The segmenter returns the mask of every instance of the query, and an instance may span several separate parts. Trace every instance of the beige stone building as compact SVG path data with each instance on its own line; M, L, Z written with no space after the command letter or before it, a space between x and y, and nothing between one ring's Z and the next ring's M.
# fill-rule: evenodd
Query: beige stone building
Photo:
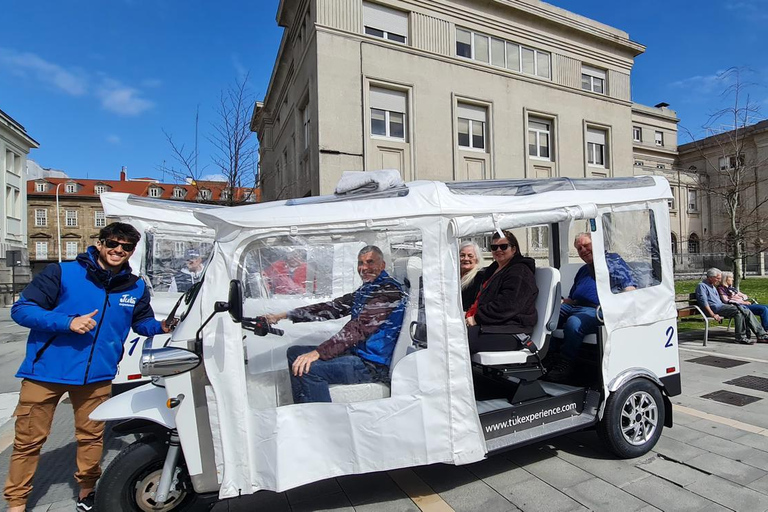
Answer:
M0 109L0 189L3 193L0 205L0 257L0 306L12 302L12 282L16 281L18 287L29 280L27 245L26 188L26 164L27 156L31 149L39 147L38 143L27 134L25 128ZM6 257L12 251L19 251L21 266L13 269L6 267Z
M262 193L264 200L330 193L343 170L399 169L406 180L424 179L453 180L568 176L573 177L632 176L636 150L633 140L633 106L630 95L630 75L635 57L645 50L625 32L536 0L376 0L281 0L276 21L285 29L266 97L254 109L252 128L259 137ZM650 131L657 122L644 118L644 107L634 106ZM668 126L667 141L676 144L673 126ZM658 152L661 159L672 161L667 151Z

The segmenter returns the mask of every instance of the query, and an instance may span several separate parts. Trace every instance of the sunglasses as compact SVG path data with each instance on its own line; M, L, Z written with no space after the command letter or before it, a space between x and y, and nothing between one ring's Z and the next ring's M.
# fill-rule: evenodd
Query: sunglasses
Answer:
M491 251L502 250L500 251L505 251L510 248L510 244L491 244L490 247Z
M124 251L129 252L133 252L136 246L136 243L121 243L115 240L101 240L102 244L106 246L106 247L110 249L114 249L121 246Z

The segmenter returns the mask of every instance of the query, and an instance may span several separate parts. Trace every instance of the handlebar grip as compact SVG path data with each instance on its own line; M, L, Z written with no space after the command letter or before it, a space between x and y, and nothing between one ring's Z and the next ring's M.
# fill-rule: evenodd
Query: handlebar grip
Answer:
M269 330L269 332L276 335L283 336L284 334L284 330L272 327L270 327Z

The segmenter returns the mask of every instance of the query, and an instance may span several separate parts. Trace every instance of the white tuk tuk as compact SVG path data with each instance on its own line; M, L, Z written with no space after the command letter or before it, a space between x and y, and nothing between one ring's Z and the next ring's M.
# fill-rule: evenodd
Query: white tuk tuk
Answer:
M186 270L186 255L195 252L200 255L200 263L204 266L212 249L215 232L196 219L192 212L199 210L209 210L221 206L149 198L123 193L106 192L99 196L106 216L109 220L129 223L139 231L142 237L129 261L133 272L145 278L151 294L151 303L157 320L164 320L187 289L174 283L175 274ZM124 344L124 350L113 385L113 393L117 394L127 389L149 381L149 377L141 375L140 360L145 338L131 331ZM159 335L154 337L151 347L162 347L171 335Z
M663 177L603 179L508 180L448 183L422 181L387 189L348 195L315 197L197 212L194 216L216 232L216 243L201 286L190 290L177 314L182 318L167 347L144 349L141 371L154 381L109 400L93 413L94 420L128 420L113 429L146 435L120 453L104 473L96 492L98 510L183 510L203 500L230 498L262 490L283 491L326 478L437 463L467 464L518 446L581 429L594 428L618 457L636 457L649 451L672 420L671 397L681 392L668 205L672 192ZM355 258L360 248L372 244L383 250L387 270L409 295L387 382L331 386L332 403L292 404L286 350L293 345L318 345L343 326L347 319L295 324L285 320L271 328L261 316L340 296L359 287ZM525 252L536 257L538 321L527 349L470 355L461 301L458 248L463 239L482 237L502 229L515 231ZM560 305L582 264L572 247L576 233L591 232L601 325L596 334L586 337L573 383L546 383L542 361L557 330ZM298 251L303 269L298 289L269 282L269 273ZM631 291L612 290L606 258L620 256L631 270L636 285Z

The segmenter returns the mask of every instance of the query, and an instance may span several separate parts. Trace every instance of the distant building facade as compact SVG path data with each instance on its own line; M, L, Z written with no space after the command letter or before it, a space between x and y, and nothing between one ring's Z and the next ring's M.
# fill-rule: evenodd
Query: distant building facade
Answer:
M27 156L31 150L39 147L38 142L28 135L24 127L0 109L0 189L4 193L0 205L0 218L3 222L0 226L0 284L0 306L11 303L13 294L12 283L15 279L17 286L29 281L27 241L26 188L26 166ZM12 251L19 251L21 266L11 269L6 266L6 258Z
M633 107L630 96L630 75L635 57L646 49L622 31L539 1L379 0L283 0L278 8L277 23L285 28L266 98L255 106L251 126L259 138L261 185L265 200L331 193L343 170L399 169L405 180L430 179L447 181L476 179L632 176L635 151L632 139Z
M37 273L47 264L56 261L73 259L96 241L100 229L110 222L104 214L99 197L104 192L123 192L145 197L170 200L227 204L233 195L236 202L256 202L259 197L257 189L241 188L230 189L226 182L199 181L192 184L166 184L150 178L128 179L124 168L118 180L107 180L43 177L27 182L27 220L29 227L29 258L33 273Z

